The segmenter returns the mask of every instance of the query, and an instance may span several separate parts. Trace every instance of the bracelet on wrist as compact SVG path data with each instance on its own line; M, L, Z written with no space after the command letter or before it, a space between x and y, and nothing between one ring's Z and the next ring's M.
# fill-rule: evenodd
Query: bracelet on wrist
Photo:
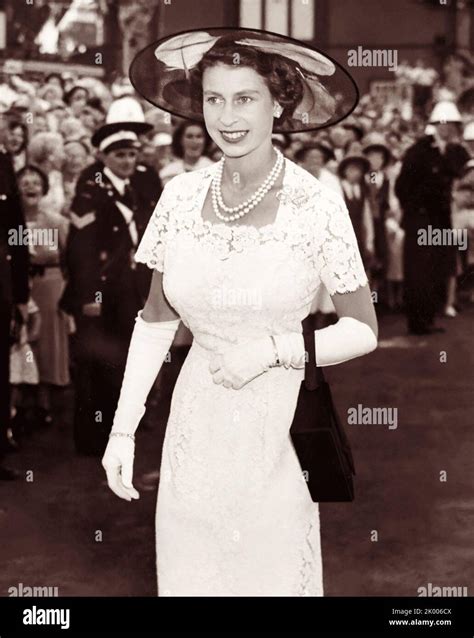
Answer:
M273 335L270 335L270 337L272 341L274 349L275 357L275 362L271 367L281 366L281 363L277 346L276 341Z

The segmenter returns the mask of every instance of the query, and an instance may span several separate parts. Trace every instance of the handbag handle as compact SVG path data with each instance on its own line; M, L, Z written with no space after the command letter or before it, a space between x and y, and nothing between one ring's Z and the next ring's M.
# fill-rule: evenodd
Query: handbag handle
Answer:
M303 333L305 349L308 354L308 358L305 362L305 375L304 380L306 389L311 390L316 390L318 386L325 382L324 374L321 368L316 365L315 330L310 330Z

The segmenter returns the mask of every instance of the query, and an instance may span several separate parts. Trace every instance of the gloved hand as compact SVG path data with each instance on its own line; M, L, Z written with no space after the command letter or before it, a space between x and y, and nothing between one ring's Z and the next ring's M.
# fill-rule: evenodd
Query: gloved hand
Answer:
M229 388L239 389L251 380L276 365L297 368L304 368L306 356L303 334L297 332L273 335L278 355L278 363L271 337L266 337L248 342L242 345L236 345L211 358L209 368L215 383L220 383ZM321 367L338 364L373 351L377 346L377 339L371 328L365 323L350 317L341 317L336 324L315 331L316 364Z
M377 347L377 338L369 325L352 317L343 316L334 324L315 331L315 344L316 364L321 367L338 364L369 353ZM306 358L304 339L301 333L287 333L275 336L281 364L287 367L291 366L299 368L304 366Z
M129 501L139 498L139 493L133 486L132 482L133 476L133 468L135 445L134 440L126 436L112 436L109 440L102 462L103 466L106 471L107 480L109 488L119 497Z
M227 388L240 389L247 383L269 369L269 367L275 363L275 354L271 338L269 336L264 338L250 341L244 344L232 346L221 353L214 354L211 358L209 363L209 367L214 383L223 385Z
M135 320L135 324L130 343L122 386L109 441L102 460L102 465L106 471L109 487L118 496L127 500L138 497L138 493L132 486L133 464L135 447L133 438L124 435L129 434L133 436L145 411L145 403L151 388L156 379L180 323L179 319L162 322L147 322L142 319L140 310Z
M274 336L275 345L270 336L252 340L246 343L232 346L221 353L216 354L210 359L209 367L214 383L219 383L228 388L239 389L271 367L278 365L276 356L284 348L279 344L281 339L285 338L285 345L288 350L291 346L297 349L299 335L294 332L287 335ZM293 352L288 352L288 357L283 362L280 358L280 365L299 367L304 367L304 358L302 365L298 364L297 358L292 357Z

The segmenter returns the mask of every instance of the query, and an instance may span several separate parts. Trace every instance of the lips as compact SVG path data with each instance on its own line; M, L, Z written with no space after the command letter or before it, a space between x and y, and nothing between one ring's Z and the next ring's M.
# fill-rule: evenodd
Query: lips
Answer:
M248 132L247 130L242 130L244 131L220 131L222 137L226 142L233 143L239 142L245 137Z

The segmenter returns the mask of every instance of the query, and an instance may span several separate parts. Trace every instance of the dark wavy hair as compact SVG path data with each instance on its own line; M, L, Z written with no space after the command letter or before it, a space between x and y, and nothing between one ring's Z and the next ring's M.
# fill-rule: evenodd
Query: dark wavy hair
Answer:
M26 148L28 144L29 139L29 135L28 128L23 122L15 119L16 120L11 120L8 124L8 128L10 131L14 131L14 129L19 128L22 130L23 136L23 141L19 153L23 152Z
M225 64L233 67L237 65L252 68L264 79L273 98L280 104L283 109L281 116L275 121L280 128L291 117L297 105L301 102L304 90L302 81L297 71L297 65L286 58L277 54L271 54L261 51L250 46L235 44L234 39L221 38L203 57L197 66L190 71L191 93L194 107L202 113L202 79L205 70L218 64Z
M39 168L35 165L31 164L27 164L16 173L16 179L18 184L21 178L26 174L33 173L37 174L40 178L42 184L42 188L43 196L46 195L49 189L49 182L48 178L44 172Z
M178 158L183 159L184 155L184 151L182 141L186 129L193 126L196 126L202 129L204 137L204 144L203 155L208 155L212 142L212 141L203 123L192 121L185 121L180 123L173 133L171 146L173 155Z

